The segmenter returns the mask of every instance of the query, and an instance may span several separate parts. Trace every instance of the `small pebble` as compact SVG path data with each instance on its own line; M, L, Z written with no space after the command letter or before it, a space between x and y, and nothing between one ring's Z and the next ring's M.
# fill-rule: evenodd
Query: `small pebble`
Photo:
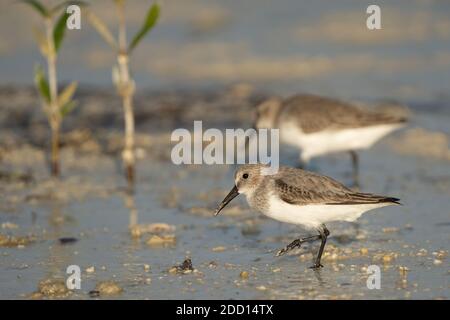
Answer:
M185 259L181 265L171 267L168 271L170 274L174 274L178 273L187 274L192 272L195 271L193 267L191 259L187 258L188 259Z
M14 223L9 222L5 222L1 224L2 229L17 229L18 227L18 225Z
M171 268L170 268L168 272L171 274L176 274L178 272L177 267L173 267Z
M261 285L262 286L257 286L256 289L262 291L268 290L267 289L265 286Z
M59 238L58 240L61 245L64 245L76 243L78 240L77 238L71 237L61 237L63 238Z
M433 254L437 259L442 260L446 258L447 256L447 252L443 250L439 250L441 251L433 252Z
M93 290L89 291L89 296L92 298L99 297L100 295L100 291L96 290Z
M156 246L173 245L176 243L176 239L174 235L164 235L160 236L156 235L152 235L147 241L147 245L152 246Z
M385 263L389 263L392 262L393 258L393 256L388 254L387 254L382 257L382 261Z
M62 298L66 297L71 293L68 289L64 280L62 279L56 279L50 278L39 282L38 291L33 294L31 298L40 298L45 297L58 298Z
M436 259L433 261L434 266L435 265L441 265L442 264L442 260Z
M120 294L123 290L118 284L113 281L105 281L103 282L99 282L96 286L95 290L93 291L98 291L100 296L105 296L116 295Z
M423 249L420 249L416 255L419 256L426 256L428 252L426 251L428 250L421 248Z
M399 228L393 227L386 227L388 228L384 228L381 230L385 233L394 233L399 231Z

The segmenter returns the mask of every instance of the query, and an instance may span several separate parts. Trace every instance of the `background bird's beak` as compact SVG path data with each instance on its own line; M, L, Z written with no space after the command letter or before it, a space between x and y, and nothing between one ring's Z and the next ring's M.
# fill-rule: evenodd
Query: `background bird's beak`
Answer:
M214 215L217 216L223 208L237 196L239 195L239 192L236 186L234 186L227 196L224 199L219 205L216 210L215 209Z

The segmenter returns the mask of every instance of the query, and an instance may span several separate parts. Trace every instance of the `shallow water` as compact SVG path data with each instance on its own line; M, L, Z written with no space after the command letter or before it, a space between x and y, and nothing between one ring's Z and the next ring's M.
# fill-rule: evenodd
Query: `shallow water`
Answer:
M29 298L42 279L65 279L67 265L80 265L82 272L81 290L75 290L67 298L90 299L89 293L99 281L114 280L123 290L121 294L102 298L175 299L179 298L228 299L336 299L449 298L450 271L448 265L450 214L448 207L450 190L450 162L396 154L383 143L361 155L362 190L398 196L404 205L384 208L365 214L356 224L340 223L329 225L332 235L325 251L323 270L315 271L308 269L318 244L304 247L284 257L274 258L275 251L306 232L293 226L271 221L249 210L243 198L239 199L218 217L212 217L212 210L232 185L232 167L222 166L179 167L163 161L147 160L139 163L140 180L134 197L117 187L123 183L119 175L109 176L100 170L93 178L88 170L76 172L82 177L74 182L67 176L61 183L51 182L56 190L70 190L70 182L80 189L95 190L77 200L48 201L38 186L2 185L5 200L0 217L0 222L18 224L18 229L3 229L2 234L35 235L36 241L21 247L0 247L0 282L2 286L0 297L6 299ZM136 239L130 236L129 225L162 222L175 226L176 244L165 247L155 247L145 244L149 234ZM311 167L349 184L349 159L343 155L319 159ZM381 289L368 290L366 283L368 276L366 269L372 263L381 267ZM186 257L191 258L195 271L187 274L174 274L169 271L172 266L181 264ZM62 245L56 240L62 237L76 237L78 242ZM295 155L283 155L284 162L295 164ZM19 201L24 194L35 194L34 200ZM89 273L85 270L93 266L96 271ZM248 277L240 277L242 271L248 272ZM401 272L405 266L409 271Z
M446 112L427 113L417 109L410 127L387 138L370 150L361 153L361 190L398 197L404 205L384 208L367 213L355 223L335 223L328 226L331 232L323 258L324 268L318 271L309 269L319 244L307 245L283 257L274 257L277 251L299 236L307 235L304 230L268 219L250 210L242 197L237 198L217 217L212 217L213 210L232 186L234 166L176 166L170 163L170 125L161 125L160 131L139 142L146 152L138 166L139 178L135 195L130 195L125 190L116 154L109 152L86 151L86 144L69 145L62 149L63 176L60 182L48 179L43 148L3 142L6 147L0 168L4 172L31 172L35 181L28 184L17 179L0 179L0 235L20 237L25 245L0 246L0 299L52 298L91 299L90 293L100 281L114 281L123 291L115 296L102 295L98 298L137 299L240 299L410 299L448 299L450 295L450 269L448 263L450 212L448 207L450 195L450 163L446 156L448 145L436 143L449 131L449 116ZM311 163L310 168L333 177L347 184L351 184L350 157L344 154L320 158ZM38 286L43 279L67 279L66 267L77 264L81 269L81 288L66 295L48 294ZM147 245L151 232L133 238L129 228L154 223L165 223L177 229L166 233L175 236L176 242L161 246ZM239 112L227 111L229 123L244 127L249 116L247 107L234 104ZM381 272L381 289L368 290L368 265L379 265ZM207 107L200 104L195 108L187 108L186 114L178 113L179 120L188 123ZM405 133L413 127L425 128L420 145L405 139ZM188 256L192 261L194 272L177 274L172 267L181 264ZM297 154L282 148L282 164L295 165ZM210 112L205 118L212 123L221 109L207 106ZM88 124L88 100L77 121ZM63 245L57 239L75 237L77 242ZM425 157L429 146L444 148ZM395 150L399 144L412 147L401 153ZM212 101L220 101L219 95L206 98ZM152 127L144 122L139 130L148 134L142 127ZM428 134L431 129L439 133L438 137ZM231 108L227 99L221 104ZM113 138L104 145L117 143Z

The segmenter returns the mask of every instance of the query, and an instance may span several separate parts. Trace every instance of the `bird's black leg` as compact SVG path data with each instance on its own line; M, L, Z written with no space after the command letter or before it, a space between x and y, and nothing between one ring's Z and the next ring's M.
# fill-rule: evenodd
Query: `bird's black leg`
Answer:
M278 251L276 255L277 257L283 255L289 251L297 247L300 247L302 243L307 242L313 241L321 239L320 235L316 235L314 236L313 236L297 239L292 242L284 248Z
M310 268L317 269L324 266L320 264L321 258L321 257L323 253L327 238L328 237L330 233L328 229L327 229L325 225L322 225L322 227L318 229L319 234L318 236L321 240L321 245L314 265Z
M353 186L359 188L359 159L358 154L354 151L350 151L351 159L352 159L353 175Z
M298 161L296 167L297 169L301 169L305 170L307 167L307 161L305 161L302 157L302 153L300 153L298 159Z

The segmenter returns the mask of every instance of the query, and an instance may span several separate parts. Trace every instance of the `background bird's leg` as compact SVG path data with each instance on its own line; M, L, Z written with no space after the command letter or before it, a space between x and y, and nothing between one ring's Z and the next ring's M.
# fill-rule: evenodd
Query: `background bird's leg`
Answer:
M359 188L359 159L358 155L355 151L351 151L348 153L350 153L352 161L353 173L353 186L357 188Z
M320 235L316 235L314 236L313 236L297 239L292 242L284 248L278 251L276 255L276 256L280 256L297 247L300 247L302 243L307 242L313 241L321 239L321 237Z
M299 155L298 162L296 168L299 169L306 169L306 162L303 160L301 152Z
M316 260L314 264L311 268L316 269L324 266L320 264L321 258L321 257L323 253L327 238L330 233L328 229L327 229L325 225L322 225L322 227L318 229L320 235L317 236L321 239L321 244Z

